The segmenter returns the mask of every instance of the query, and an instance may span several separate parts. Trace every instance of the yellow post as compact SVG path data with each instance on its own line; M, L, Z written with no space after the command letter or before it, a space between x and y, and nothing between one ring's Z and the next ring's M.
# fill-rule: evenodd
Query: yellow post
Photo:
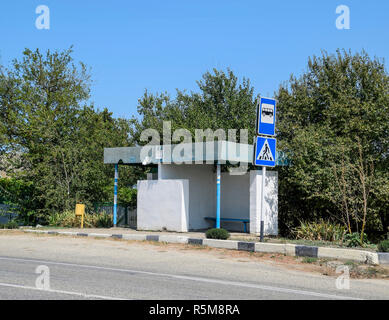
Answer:
M76 204L75 212L76 216L81 216L81 228L83 228L84 219L85 209L85 205L83 204Z

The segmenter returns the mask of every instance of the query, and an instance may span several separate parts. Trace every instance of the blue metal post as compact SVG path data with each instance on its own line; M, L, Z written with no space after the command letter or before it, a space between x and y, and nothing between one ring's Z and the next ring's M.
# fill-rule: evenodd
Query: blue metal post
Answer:
M115 228L117 225L117 201L118 183L118 164L115 164L115 171L114 188L114 200L113 217L113 222Z
M221 168L220 164L217 164L217 190L216 194L217 200L216 221L216 228L220 229L220 198L221 174Z

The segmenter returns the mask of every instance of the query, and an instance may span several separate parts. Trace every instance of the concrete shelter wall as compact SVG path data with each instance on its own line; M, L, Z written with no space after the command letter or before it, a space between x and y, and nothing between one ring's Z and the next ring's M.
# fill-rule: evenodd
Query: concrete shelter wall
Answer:
M202 165L172 164L160 164L158 168L158 177L160 180L171 179L184 179L189 181L189 230L198 230L210 228L210 224L203 217L211 217L215 216L216 208L216 175L214 171L214 165L210 165L206 164Z
M189 222L189 184L188 180L180 180L148 180L138 181L137 186L138 190L137 195L137 230L152 230L156 231L163 230L181 232L187 232L189 229L188 220Z
M250 219L250 174L248 173L241 175L232 175L228 172L222 172L221 177L221 217L228 218ZM239 222L222 222L222 227L232 231L243 232L244 228L243 223Z
M190 192L189 199L189 230L197 230L206 229L213 226L212 222L203 218L206 217L216 217L216 174L214 171L214 165L209 165L183 164L179 165L175 164L159 164L158 177L160 180L167 179L187 179L189 182L189 188ZM249 192L250 180L249 172L243 175L232 175L227 172L223 172L221 179L221 217L230 218L242 218L249 219L250 215L250 196ZM222 226L229 230L243 232L243 224L232 222L222 222Z

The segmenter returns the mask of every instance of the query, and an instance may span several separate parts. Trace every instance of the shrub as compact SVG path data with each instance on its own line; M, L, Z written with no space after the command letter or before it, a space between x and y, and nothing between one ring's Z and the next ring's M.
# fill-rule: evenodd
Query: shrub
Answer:
M211 239L218 239L225 240L229 238L230 236L230 235L227 230L220 228L221 229L214 228L212 229L207 230L206 234L206 238Z
M361 234L357 232L353 232L355 233L347 234L344 238L344 239L346 242L348 247L354 247L363 246L363 243L368 243L367 236L364 232L363 238L363 242L362 245L360 240L361 238Z
M317 222L301 222L300 226L294 229L293 233L297 239L311 240L328 241L334 242L335 241L339 241L343 240L344 235L346 231L344 227L337 224L333 224L330 222L322 219Z
M80 227L81 222L81 218L75 215L75 211L65 211L61 213L55 213L49 216L46 222L51 226L63 227L76 228ZM104 213L99 213L97 214L85 214L84 219L84 227L89 228L105 228L112 227L113 223L112 220L112 216Z
M52 213L54 214L50 214L46 219L49 226L60 226L62 222L62 214L56 213Z
M6 223L0 224L0 229L16 229L20 226L19 225L15 220L11 220Z
M16 229L20 226L19 225L15 220L11 220L6 224L6 228L11 229Z
M381 252L389 252L389 240L385 240L381 241L378 245L378 251Z
M99 214L94 215L96 220L95 225L98 228L108 228L113 227L113 219L112 215L107 214L103 213L99 213Z
M75 216L75 212L73 211L68 210L61 213L56 213L52 214L49 216L47 221L50 226L63 227L79 227L80 225L80 218Z

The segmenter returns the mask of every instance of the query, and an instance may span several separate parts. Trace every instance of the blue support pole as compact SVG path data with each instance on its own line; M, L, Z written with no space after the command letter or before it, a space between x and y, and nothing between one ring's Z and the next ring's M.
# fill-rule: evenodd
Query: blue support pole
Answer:
M113 217L113 222L115 228L117 225L117 201L118 183L118 164L115 164L115 171L114 188L114 200Z
M221 173L221 168L220 164L217 164L217 190L216 195L217 201L216 220L216 228L219 229L220 229L220 199Z

